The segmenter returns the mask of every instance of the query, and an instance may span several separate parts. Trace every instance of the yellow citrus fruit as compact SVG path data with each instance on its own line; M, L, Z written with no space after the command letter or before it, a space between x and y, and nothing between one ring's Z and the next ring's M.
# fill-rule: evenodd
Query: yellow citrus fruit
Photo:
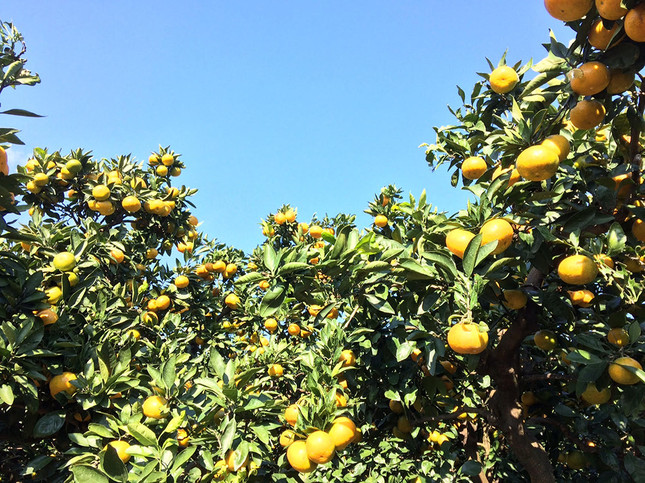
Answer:
M154 153L149 156L148 161L151 166L153 166L157 165L160 161L160 159L157 154Z
M47 297L47 302L51 305L55 305L61 298L63 294L61 289L57 285L46 290L45 293Z
M105 201L97 201L95 204L96 211L98 211L101 215L105 216L109 216L115 212L115 208L112 202L107 200Z
M642 219L637 219L633 222L632 227L632 233L636 239L640 241L641 242L645 242L645 223Z
M70 252L63 252L56 254L53 260L53 267L58 270L65 272L70 271L74 268L76 264L76 260L74 254Z
M570 151L570 146L569 142L566 137L562 135L556 134L547 137L540 145L548 147L556 151L558 155L559 161L566 159Z
M166 295L160 295L160 296L156 298L156 308L159 310L165 310L169 308L170 304L170 298Z
M315 239L320 239L322 236L323 231L322 227L321 227L317 225L314 225L309 228L309 234Z
M472 156L465 159L462 164L461 168L463 177L470 180L475 180L481 177L485 172L488 168L486 161L480 157L474 157Z
M506 220L500 219L493 219L485 222L480 231L482 235L482 240L481 242L482 246L494 241L497 240L498 243L492 254L499 254L506 250L510 245L512 241L514 233L511 225Z
M614 269L614 262L612 258L605 254L598 254L594 257L597 263L601 263L608 267L612 269Z
M296 441L289 445L287 452L287 460L293 469L301 473L311 473L317 466L317 464L309 459L307 449L306 441L299 440L301 441Z
M610 363L608 370L610 378L617 383L623 385L633 385L640 381L640 378L635 374L624 367L630 367L642 370L642 367L640 363L631 357L621 357Z
M603 51L608 49L610 45L616 45L621 41L624 35L618 38L616 34L620 29L620 25L616 23L609 29L605 28L602 19L597 19L592 26L589 32L588 39L589 44L595 48Z
M175 286L180 289L186 288L189 284L189 280L187 276L183 275L180 275L175 278L174 283Z
M170 166L174 163L174 159L173 155L167 153L163 155L161 159L161 163L165 166L169 167Z
M339 358L339 362L342 362L343 367L350 367L355 366L356 362L356 358L355 355L352 350L343 350Z
M296 213L292 210L289 209L284 213L286 221L290 223L291 223L295 222L296 218Z
M340 408L343 408L347 406L347 400L343 394L339 391L337 391L335 395L335 398L336 406Z
M281 377L283 375L284 371L283 367L279 364L272 364L268 370L268 374L272 377L277 378Z
M299 412L298 405L296 404L292 404L286 408L284 413L284 417L288 424L289 424L295 428L296 424L298 417Z
M239 470L247 467L249 463L249 458L248 453L245 459L240 466L236 468L234 463L237 455L237 450L229 450L226 455L225 460L229 471L233 472L234 471L239 471Z
M510 173L510 175L507 186L510 187L516 183L521 180L521 176L515 167L502 168L499 164L494 171L492 175L492 180L496 179L503 174Z
M0 146L0 172L4 174L6 177L9 173L8 166L8 162L7 155L5 149Z
M274 215L274 220L276 224L281 225L285 223L286 221L286 217L284 213L280 212L279 212Z
M150 248L146 250L146 258L150 260L155 258L158 254L158 250L155 248Z
M58 315L53 310L49 309L45 309L40 311L36 314L43 322L44 326L50 325L56 323L58 319Z
M625 32L629 38L637 42L645 42L645 4L641 3L640 4L629 10L625 16L624 21Z
M545 0L545 8L551 16L561 21L568 22L580 19L585 16L592 6L594 0Z
M598 268L592 259L584 255L572 255L562 260L558 266L558 274L561 280L568 284L577 285L583 285L592 282L596 277L598 273Z
M355 423L350 419L346 417L340 417L335 419L329 431L329 433L337 450L342 450L357 437L357 429Z
M448 343L452 350L460 354L478 354L482 352L486 349L488 342L488 333L480 329L479 325L473 323L459 322L451 327L448 333Z
M534 342L537 347L545 351L553 350L557 346L557 342L555 334L549 330L541 330L534 334Z
M158 176L162 176L163 177L167 176L169 171L168 167L163 165L160 165L156 167L155 171Z
M463 258L465 250L470 242L475 236L474 234L468 231L463 229L458 228L452 230L447 234L446 239L446 246L452 253L460 258Z
M131 337L130 336L136 340L139 340L141 335L139 331L135 329L131 329L127 331L126 336L129 337Z
M402 433L407 434L411 432L412 432L413 428L410 422L406 416L401 416L397 419L397 423L396 428Z
M606 403L611 397L611 391L609 388L605 388L599 391L594 383L589 383L582 394L581 393L581 398L586 402L591 405L598 405Z
M293 443L296 439L296 433L292 430L287 430L283 431L280 436L279 442L282 447L287 447Z
M166 403L167 403L166 399L158 395L148 396L144 402L142 408L144 416L154 419L162 419L165 415L167 408Z
M628 9L621 6L621 0L595 0L595 4L599 15L603 18L607 20L617 20L623 17L628 11Z
M489 77L490 86L493 91L499 94L504 94L512 91L519 81L519 77L516 71L512 68L506 65L502 65L493 70Z
M503 293L504 300L503 302L506 307L512 310L518 310L526 306L528 299L527 295L521 290L517 289L511 289L509 290L504 290Z
M77 379L76 373L68 372L64 372L60 375L57 375L52 378L49 383L49 388L51 396L54 397L59 393L63 391L71 396L77 391L77 387L70 382Z
M126 451L130 446L127 442L120 440L116 440L109 443L108 444L115 449L119 458L123 463L127 463L130 459L131 455L127 454ZM103 449L107 448L107 446Z
M559 164L559 155L555 150L547 146L541 145L535 145L527 148L521 152L516 161L516 168L522 177L531 181L540 181L548 179L556 174Z
M100 184L100 185L95 186L92 190L92 196L98 201L103 201L107 200L110 196L111 192L109 188L105 185Z
M579 67L571 71L568 75L570 82L571 89L578 95L587 96L595 95L605 89L609 83L610 77L608 68L603 64L596 61L591 61L583 64Z
M110 251L110 256L115 263L119 264L123 262L125 258L125 254L120 249L116 248L115 248Z
M309 435L306 440L306 450L308 459L317 464L324 464L331 461L335 453L335 446L334 441L330 434L324 431L318 430Z
M608 342L614 345L619 347L623 347L629 344L630 340L629 333L623 328L613 328L609 330L607 336Z
M570 120L574 127L585 130L591 129L599 125L604 119L606 112L604 105L596 100L585 100L580 101L570 110Z
M240 302L241 302L239 298L236 294L231 293L226 296L225 301L225 305L230 308L234 310L238 308L240 306Z
M49 180L49 177L44 173L36 173L33 178L33 180L34 184L38 187L42 187L48 184Z
M592 292L586 289L582 289L584 290L568 291L569 296L573 305L585 308L590 306L592 301L595 296Z
M264 325L265 329L272 333L276 331L278 326L278 324L277 320L273 318L270 318L265 320Z
M181 428L177 430L177 434L176 437L178 444L180 447L184 447L188 446L190 439L187 430Z
M294 323L289 325L287 330L290 335L295 336L299 335L301 330L299 326L299 325L296 324Z
M388 218L384 215L380 214L375 217L374 222L374 223L377 227L381 228L385 227L388 223Z
M124 198L121 203L123 208L127 211L131 213L138 212L141 208L141 203L136 196L131 195Z

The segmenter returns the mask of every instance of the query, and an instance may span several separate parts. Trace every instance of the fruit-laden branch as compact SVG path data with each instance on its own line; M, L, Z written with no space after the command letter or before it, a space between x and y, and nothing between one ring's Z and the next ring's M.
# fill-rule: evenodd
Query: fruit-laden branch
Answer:
M497 421L497 426L505 436L513 453L529 475L532 482L548 483L555 482L553 467L546 452L537 439L527 432L522 420L522 410L519 403L520 395L518 380L520 372L520 348L524 339L539 328L537 317L539 307L534 302L530 301L505 332L497 346L483 357L481 361L483 372L490 375L496 387L491 396L489 406ZM544 275L534 268L528 274L526 284L538 288L541 284Z

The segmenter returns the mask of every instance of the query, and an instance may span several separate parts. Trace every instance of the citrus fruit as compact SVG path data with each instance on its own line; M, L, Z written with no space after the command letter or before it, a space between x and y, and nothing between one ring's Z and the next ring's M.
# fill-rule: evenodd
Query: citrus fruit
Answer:
M308 473L314 470L317 466L317 464L311 461L308 456L306 441L299 440L301 441L296 441L289 445L287 452L287 459L292 468L301 473Z
M607 94L620 94L630 89L634 83L635 79L635 75L633 71L623 71L619 69L611 69L610 72L610 81L607 87Z
M127 442L120 440L116 440L108 443L112 448L114 448L119 458L123 463L127 463L130 459L131 455L127 454L126 451L130 446ZM107 448L107 446L103 449Z
M603 64L596 61L591 61L583 64L579 67L569 72L568 76L570 80L570 84L571 88L576 94L584 96L589 96L597 94L605 89L609 83L610 77L608 68Z
M545 351L549 351L553 349L557 346L556 336L552 331L548 330L540 330L534 334L534 342L537 347Z
M213 269L212 270L217 273L224 273L226 270L227 265L224 261L220 260L218 260L211 265L213 265Z
M53 310L49 309L45 309L40 311L36 314L43 322L44 326L50 325L56 323L58 320L58 315Z
M447 335L448 343L452 350L460 354L478 354L482 352L486 349L488 342L488 333L480 329L479 325L467 322L459 322L451 327Z
M296 434L293 430L289 430L289 429L282 432L279 439L279 442L282 447L287 447L293 443L296 439Z
M249 458L248 453L245 459L241 464L236 467L235 462L237 454L237 450L229 450L226 454L225 460L229 471L234 472L238 471L243 468L247 467L249 463Z
M352 350L343 350L340 355L339 360L339 362L342 362L342 366L344 367L348 367L355 366L356 360L356 358Z
M397 419L397 423L396 428L402 433L407 434L411 432L412 432L413 428L409 420L406 416L402 415Z
M320 239L322 236L323 228L317 225L314 225L309 228L309 234L315 239Z
M188 432L184 429L181 428L177 430L176 438L178 443L179 447L184 447L188 446L190 439Z
M606 403L611 397L611 391L609 388L605 388L599 391L594 383L589 383L582 394L581 393L581 398L586 402L591 405L598 405Z
M226 306L234 310L238 308L241 302L239 298L236 294L231 293L226 296L225 301Z
M51 305L55 305L61 298L63 294L61 288L57 286L55 286L45 290L45 293L47 297L47 302Z
M607 338L608 342L614 345L619 347L623 347L629 344L630 340L629 333L623 328L613 328L608 331Z
M586 289L582 289L584 290L568 291L569 296L573 305L585 308L590 306L592 301L595 298L594 293Z
M77 387L70 382L77 379L76 373L68 372L64 372L60 375L57 375L52 378L49 383L49 387L51 396L54 397L60 392L64 391L71 396L77 391Z
M467 157L463 162L461 168L463 177L470 180L475 180L481 177L485 172L488 168L486 161L480 157Z
M559 164L559 154L553 149L543 145L535 145L527 148L521 152L516 161L516 167L521 177L533 181L541 181L551 178L557 171Z
M270 318L265 320L264 325L265 329L272 333L276 331L278 326L278 324L277 320L273 318Z
M174 283L175 286L180 289L186 288L189 284L189 280L187 276L183 275L180 275L175 278Z
M284 371L283 367L279 364L272 364L268 370L268 374L272 377L277 378L281 377L283 375Z
M402 403L399 401L394 400L390 400L388 405L391 411L397 414L402 414L404 410Z
M551 16L561 21L568 22L580 19L585 16L592 6L594 0L545 0L545 7Z
M569 142L566 137L562 135L556 134L547 137L541 144L554 150L558 155L559 161L566 159L570 151L570 146Z
M290 335L295 336L299 335L301 330L299 326L299 325L296 324L294 323L289 325L287 330Z
M286 408L284 413L284 417L288 424L295 427L298 417L299 412L298 405L296 404L292 404Z
M174 162L174 158L172 154L166 153L161 158L161 162L164 166L168 167L172 165Z
M306 440L306 452L309 460L317 464L324 464L331 461L335 453L335 446L334 441L330 434L324 431L318 430L309 435Z
M605 28L602 19L597 19L592 26L588 35L588 43L595 48L603 51L608 49L610 45L616 45L621 41L624 35L616 39L616 33L620 30L620 26L617 22L609 29Z
M446 239L446 246L452 253L460 258L463 258L465 250L470 242L475 236L474 234L468 231L463 229L458 228L452 230L447 234Z
M162 397L157 395L147 397L142 406L143 414L147 417L154 419L160 419L165 417L165 413L167 409L166 404L167 403L166 399Z
M356 438L356 425L352 420L346 417L340 417L335 419L329 431L329 433L337 450L342 450Z
M595 4L599 15L603 18L607 20L617 20L623 17L628 11L628 9L621 6L621 0L595 0Z
M645 223L642 219L637 219L633 222L632 227L632 233L636 239L640 241L641 242L645 242Z
M375 217L374 222L374 223L377 227L381 228L385 227L388 223L388 218L384 215L380 214Z
M640 3L640 4L629 10L625 16L624 21L625 32L629 38L637 42L645 42L645 3Z
M112 260L113 261L117 264L119 264L123 262L125 258L125 254L120 249L116 248L115 248L110 251L110 256Z
M503 290L503 295L504 299L503 304L509 309L514 310L518 310L526 306L528 299L527 295L521 290L515 289Z
M630 367L642 370L642 367L640 363L631 357L619 357L610 364L608 370L610 378L617 383L623 385L633 385L641 380L638 376L624 367Z
M285 223L286 221L286 217L284 213L280 212L279 212L274 215L274 220L276 224L281 225Z
M500 219L493 219L485 222L480 231L482 235L482 240L481 242L482 246L494 241L497 241L498 243L492 254L499 254L506 250L510 245L512 241L514 232L511 225L506 220Z
M56 254L53 260L53 267L58 270L65 272L70 271L74 268L76 264L76 260L74 254L70 252L63 252Z
M585 130L592 129L601 123L605 117L606 111L604 105L596 100L581 100L570 110L570 120L574 127Z
M131 213L138 212L141 208L141 203L136 196L131 195L124 198L121 203L123 208L127 211Z
M575 450L567 454L566 459L566 463L569 468L573 470L579 470L585 468L587 464L586 456L580 451Z
M170 304L170 298L166 295L160 295L160 296L156 298L156 306L158 310L165 310L169 308Z
M291 223L295 222L296 218L296 213L292 210L288 209L284 214L285 218L287 222Z
M592 282L596 277L598 273L598 268L592 259L584 255L573 255L567 257L560 262L558 266L558 274L561 280L568 284L577 285L583 285Z
M516 71L512 68L506 65L502 65L493 70L489 77L490 86L493 91L499 94L504 94L512 91L519 81L519 77Z
M96 186L92 189L92 196L98 201L103 201L107 200L110 196L111 192L109 188L105 185L101 184Z

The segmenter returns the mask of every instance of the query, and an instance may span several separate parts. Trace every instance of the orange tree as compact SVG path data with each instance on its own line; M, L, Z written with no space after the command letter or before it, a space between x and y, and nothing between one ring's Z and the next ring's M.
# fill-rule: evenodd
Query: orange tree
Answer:
M643 95L641 90L642 42L638 26L644 2L545 1L548 11L574 28L576 39L567 47L551 37L546 58L538 63L506 65L505 58L478 82L454 114L456 124L436 130L437 142L427 146L426 159L432 167L447 165L473 197L466 209L452 216L437 212L423 195L404 200L396 186L385 187L368 206L374 227L360 231L349 214L302 221L288 204L261 222L266 240L249 255L207 238L190 212L193 190L175 183L184 166L179 154L162 147L143 164L128 157L98 160L82 149L65 154L38 149L18 174L0 176L0 184L19 197L31 220L18 230L3 224L0 357L0 444L7 457L0 463L4 475L50 481L525 481L633 481L645 474L643 412L644 288L642 151Z

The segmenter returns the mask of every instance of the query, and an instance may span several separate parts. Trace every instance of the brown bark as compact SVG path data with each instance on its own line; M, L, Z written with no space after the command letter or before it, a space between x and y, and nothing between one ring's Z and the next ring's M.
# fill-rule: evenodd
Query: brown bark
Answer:
M499 344L482 358L483 369L494 381L496 388L489 401L489 406L495 418L496 425L504 434L514 455L527 472L534 483L546 483L555 482L554 470L547 453L535 437L526 431L523 423L522 410L519 403L520 395L518 380L520 372L520 349L523 339L538 330L537 314L539 307L530 300L526 307L518 316L501 338ZM532 270L527 280L527 285L540 286L542 276L538 271Z

